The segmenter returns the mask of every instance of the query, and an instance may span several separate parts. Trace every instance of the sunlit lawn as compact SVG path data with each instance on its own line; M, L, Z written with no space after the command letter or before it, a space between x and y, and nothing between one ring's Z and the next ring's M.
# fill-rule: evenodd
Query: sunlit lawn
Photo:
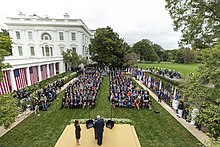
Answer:
M198 64L195 63L191 64L184 64L172 63L168 62L154 63L147 62L145 63L141 63L137 64L139 68L146 69L148 67L155 67L171 69L179 72L183 74L184 75L186 75L190 73L197 73L196 68L197 70Z
M153 107L152 111L145 109L138 110L134 109L116 108L113 112L113 117L120 118L128 118L132 120L134 124L136 131L142 147L147 147L151 146L156 147L160 146L165 147L174 147L179 146L183 147L190 146L188 147L196 146L199 141L192 135L180 124L165 110L154 100L152 99L153 103ZM83 110L79 109L66 109L60 110L61 99L58 101L54 101L52 105L48 111L41 112L40 116L32 115L26 119L21 123L5 135L0 138L0 147L53 147L62 133L65 127L71 119L76 118L88 118L89 116L88 109ZM105 77L101 86L101 89L98 95L97 103L95 109L91 110L91 118L95 118L99 114L106 118L110 118L110 105L108 100L109 90L109 78ZM161 112L158 114L154 113L155 108ZM63 96L61 94L59 97Z

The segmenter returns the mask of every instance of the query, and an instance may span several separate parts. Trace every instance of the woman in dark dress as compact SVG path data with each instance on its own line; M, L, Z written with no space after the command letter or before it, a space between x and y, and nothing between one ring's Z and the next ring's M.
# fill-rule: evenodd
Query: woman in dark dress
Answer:
M80 145L80 141L79 141L81 136L80 132L81 130L79 122L79 120L75 120L75 129L76 143L78 145Z

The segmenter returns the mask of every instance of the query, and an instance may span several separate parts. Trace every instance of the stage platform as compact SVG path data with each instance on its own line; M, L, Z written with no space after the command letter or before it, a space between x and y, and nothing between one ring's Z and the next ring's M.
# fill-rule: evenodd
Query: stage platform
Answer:
M115 124L115 126L111 129L105 127L104 129L103 138L103 142L102 146L105 147L141 147L135 130L133 125L128 124ZM80 141L81 143L80 145L76 145L75 136L75 131L74 124L70 124L72 125L67 125L57 142L55 146L56 147L99 147L97 144L97 140L95 140L94 134L94 130L93 128L87 129L85 124L81 124L81 137Z

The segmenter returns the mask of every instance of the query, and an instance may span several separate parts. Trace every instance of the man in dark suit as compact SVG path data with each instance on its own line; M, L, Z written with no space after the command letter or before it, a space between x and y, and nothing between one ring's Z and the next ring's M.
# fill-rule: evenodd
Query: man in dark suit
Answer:
M94 127L95 127L97 134L97 136L98 142L97 142L100 147L102 144L103 135L104 127L104 120L100 118L99 114L97 117L97 121L95 121Z

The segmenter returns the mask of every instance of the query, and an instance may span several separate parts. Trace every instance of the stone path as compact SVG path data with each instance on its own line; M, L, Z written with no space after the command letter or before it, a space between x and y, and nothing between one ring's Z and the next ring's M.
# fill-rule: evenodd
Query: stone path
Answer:
M0 137L7 133L9 131L21 122L26 118L32 114L33 112L34 114L34 111L31 111L27 112L23 112L23 113L18 115L15 119L15 122L9 127L11 128L5 129L1 126L0 127ZM61 91L65 89L69 84L70 83L76 79L75 77L74 79L73 79L64 85L61 89Z
M210 138L203 132L202 131L195 128L195 125L192 125L184 120L184 119L177 117L175 112L164 102L162 101L163 102L159 103L162 107L168 111L177 121L181 124L193 135L202 143L206 146L211 146ZM150 95L157 101L158 99L156 94L155 94L149 89L138 80L137 80L134 78L133 78L136 82L146 90L148 90Z

